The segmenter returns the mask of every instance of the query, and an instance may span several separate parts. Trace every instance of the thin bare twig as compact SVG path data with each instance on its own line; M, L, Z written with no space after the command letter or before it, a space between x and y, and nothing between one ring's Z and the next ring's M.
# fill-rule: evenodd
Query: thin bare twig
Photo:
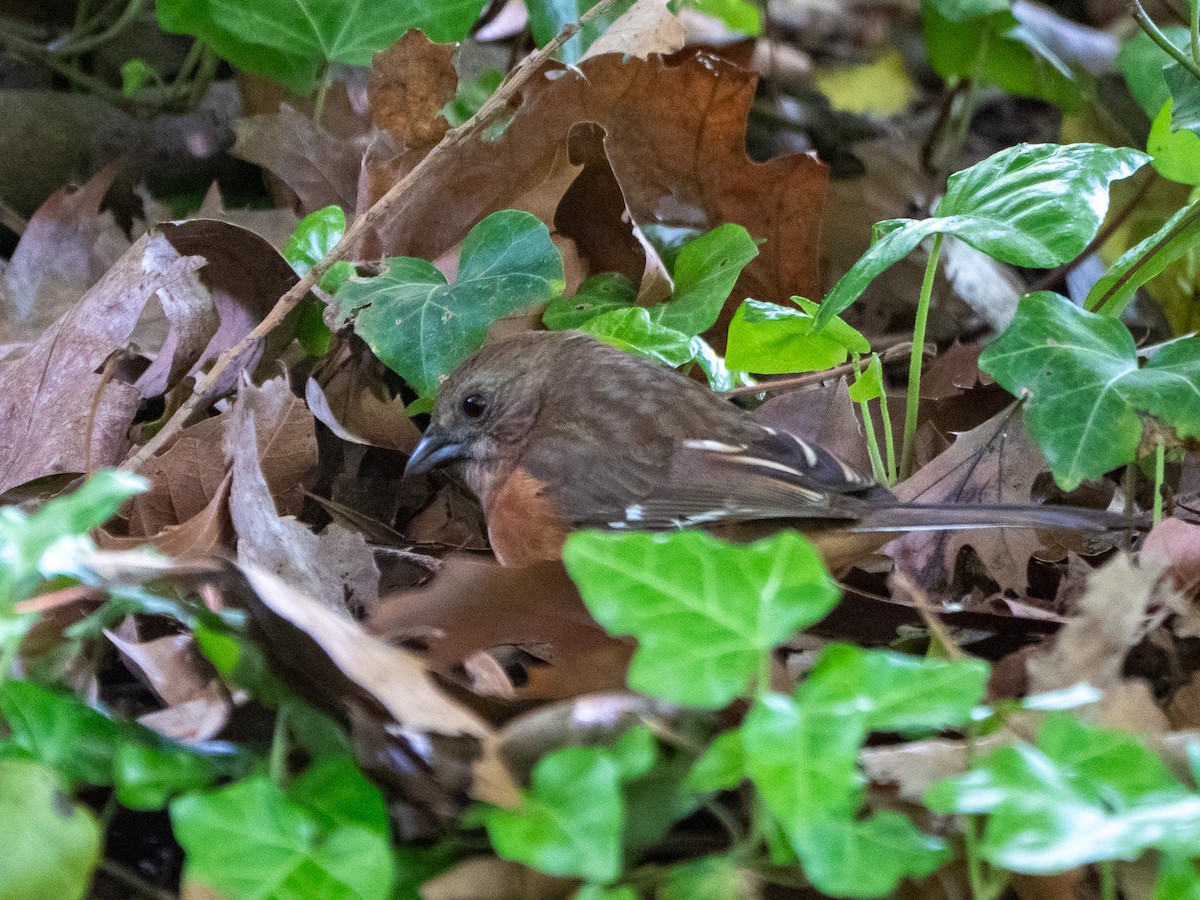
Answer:
M856 368L854 362L850 362L823 371L765 381L754 385L742 386L721 392L722 396L730 397L766 393L779 393L798 389L853 373ZM898 344L880 353L881 362L885 363L897 359L907 358L911 351L911 344ZM923 356L931 356L935 351L934 346L926 344L924 348ZM859 364L860 371L864 371L870 364L869 356Z
M619 0L601 0L573 25L568 25L550 42L540 50L528 56L504 81L471 119L446 134L438 145L400 181L393 186L347 229L341 241L284 294L261 322L238 342L220 355L189 397L154 437L120 467L126 471L137 471L170 439L178 432L207 397L209 390L246 351L280 325L286 316L295 308L333 264L347 257L359 240L391 213L399 198L422 176L432 160L448 150L476 137L499 111L503 110L546 61L583 26L608 12Z
M896 571L891 576L892 585L909 596L932 636L938 640L949 659L958 661L968 658L967 654L963 651L940 618L927 594L904 572Z

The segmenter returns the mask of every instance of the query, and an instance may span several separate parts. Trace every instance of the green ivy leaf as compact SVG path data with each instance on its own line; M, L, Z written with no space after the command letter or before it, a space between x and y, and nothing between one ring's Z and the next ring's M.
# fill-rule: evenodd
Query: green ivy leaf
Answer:
M1140 287L1159 275L1170 265L1190 253L1200 242L1200 200L1178 211L1156 232L1122 254L1090 291L1085 306L1091 310L1107 316L1119 317Z
M983 813L989 815L980 850L990 863L1016 872L1042 874L1059 872L1101 860L1132 860L1151 847L1171 855L1192 856L1200 843L1200 794L1189 791L1170 774L1163 762L1129 734L1091 727L1063 714L1052 714L1042 723L1036 748L1021 741L991 752L967 774L935 784L926 794L924 803L937 813Z
M876 224L874 241L860 260L841 278L822 304L815 324L818 329L857 299L874 278L915 249L926 238L936 233L951 234L998 260L1026 267L1049 268L1076 258L1095 235L1107 211L1109 184L1132 174L1150 158L1129 148L1112 148L1096 144L1021 144L1000 152L950 177L947 189L932 218L921 220L890 220Z
M1161 861L1152 900L1200 900L1200 869L1195 862L1182 856L1164 855Z
M1009 328L980 355L980 368L1013 394L1028 394L1023 414L1030 431L1045 454L1058 484L1070 491L1084 479L1095 478L1135 458L1143 430L1142 413L1151 415L1174 428L1182 438L1200 435L1200 339L1176 341L1158 350L1141 369L1132 336L1121 321L1081 310L1065 298L1050 292L1038 292L1023 299Z
M815 319L820 306L802 298L794 298L801 308L797 309L750 299L744 301L735 313L729 328L726 363L735 369L765 374L799 373L824 370L844 363L851 351L862 353L870 352L870 344L859 332L838 318L833 318L819 331L815 330Z
M390 834L387 808L380 790L366 778L348 754L338 754L315 763L288 784L287 793L294 803L306 807L323 828L332 829L343 826L354 826L366 829L387 838Z
M1020 23L1007 0L922 0L923 30L930 63L938 74L945 78L973 78L999 87L1006 92L1054 103L1067 112L1077 111L1082 105L1081 91L1069 67L1033 32Z
M335 0L254 0L161 0L156 4L160 25L167 31L197 35L237 67L278 79L302 95L312 92L318 68L329 63L368 66L375 52L388 48L411 27L422 30L434 43L462 40L478 17L486 0L374 0L370 3Z
M563 330L582 327L587 321L608 312L627 309L635 305L638 289L627 277L618 273L601 273L587 278L572 297L556 297L550 301L543 316L543 322L549 330Z
M131 98L139 92L150 80L158 77L152 67L143 58L135 58L127 61L121 66L120 71L122 82L122 93L124 97Z
M384 272L375 278L351 278L341 286L336 296L343 317L354 316L354 328L381 361L403 377L425 400L433 397L442 379L484 342L489 326L497 319L540 304L561 293L564 283L562 259L545 225L529 213L505 209L487 217L472 229L463 243L457 282L451 286L434 266L424 260L397 257L386 260Z
M6 823L3 852L0 857L0 894L13 900L29 898L55 898L59 900L81 900L87 893L100 852L100 828L91 812L71 799L53 770L26 760L0 758L0 822Z
M170 815L175 836L185 850L184 885L203 885L221 894L246 900L300 900L317 896L377 900L389 899L396 871L389 838L373 830L350 825L323 828L316 816L292 801L269 779L257 776L211 792L187 795L171 802Z
M335 247L344 235L346 223L344 210L340 206L331 205L312 212L300 220L289 239L284 251L284 258L298 275L303 276ZM335 293L341 284L354 274L354 266L343 260L334 264L321 278L319 287L331 294Z
M113 756L121 737L118 724L72 696L58 694L31 682L8 680L0 684L0 713L11 732L4 745L19 748L38 761L52 767L69 778L95 785L113 784Z
M884 393L882 362L878 354L873 354L866 370L860 373L848 390L849 398L855 402L865 402L882 397Z
M715 324L744 267L758 255L757 244L744 227L734 224L725 224L687 242L680 250L672 267L674 289L672 301L651 308L651 317L656 323L692 336L700 334Z
M704 708L721 708L744 691L753 676L760 671L772 648L796 631L823 618L837 602L840 591L810 544L795 533L785 532L752 544L735 547L697 530L666 534L579 532L568 538L563 559L590 612L611 635L637 637L638 645L627 676L631 689L673 702Z
M493 806L484 807L484 821L497 855L559 877L576 877L604 884L615 880L621 871L621 839L625 816L621 790L621 770L610 752L596 747L574 747L548 753L533 769L530 789L523 792L521 808L514 810Z
M112 770L117 799L126 807L139 810L155 810L164 808L171 797L187 792L210 788L229 766L230 760L224 765L189 748L168 746L158 747L126 740L117 746L112 761Z
M589 319L580 326L581 330L610 345L626 351L640 354L659 361L673 368L686 364L693 359L692 339L687 335L652 321L650 313L646 308L634 307L606 312Z
M745 750L741 730L732 730L719 734L695 763L689 773L686 785L690 790L700 793L714 793L735 788L746 778Z
M852 710L864 717L864 727L869 731L905 731L913 729L940 729L968 721L984 694L990 668L984 660L969 659L958 661L920 657L889 651L867 651L853 645L836 643L825 648L809 676L799 689L798 698L806 705L818 704L834 710Z

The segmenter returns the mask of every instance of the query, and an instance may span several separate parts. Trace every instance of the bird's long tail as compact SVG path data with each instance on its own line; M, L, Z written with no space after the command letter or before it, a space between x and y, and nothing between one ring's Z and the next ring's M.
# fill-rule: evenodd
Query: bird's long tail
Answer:
M884 506L868 512L852 529L860 532L932 530L938 531L975 528L1020 527L1092 531L1143 530L1150 524L1139 517L1132 518L1118 513L1079 507L1049 505L967 504L934 504L903 503L892 506Z

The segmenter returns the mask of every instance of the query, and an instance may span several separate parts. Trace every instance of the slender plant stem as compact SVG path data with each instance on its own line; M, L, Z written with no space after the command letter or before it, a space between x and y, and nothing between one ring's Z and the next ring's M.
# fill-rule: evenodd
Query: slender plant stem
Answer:
M887 392L882 390L879 399L882 424L884 434L887 465L887 479L886 484L890 487L895 485L898 480L898 474L892 423L888 406Z
M399 198L424 175L430 164L449 148L462 144L482 133L501 110L505 109L543 64L583 27L609 11L618 0L601 0L573 25L568 25L551 41L538 51L530 55L512 71L471 119L446 134L440 143L407 174L350 225L337 245L313 266L283 295L259 324L234 345L220 355L192 393L155 436L121 466L124 471L137 471L169 440L181 430L190 418L209 397L212 387L244 353L280 325L288 315L309 293L333 264L349 256L363 235L368 233L393 212Z
M312 117L313 122L320 126L331 78L331 71L327 61L321 64L318 73L317 87L314 102Z
M1135 20L1148 37L1173 59L1186 69L1196 78L1200 81L1200 63L1174 45L1162 32L1147 13L1139 0L1130 0L1131 12Z
M273 783L282 788L286 782L287 772L287 759L289 748L289 736L288 723L290 706L286 703L282 703L279 707L276 714L268 766L269 775Z
M220 64L220 58L207 44L201 44L200 56L195 76L191 82L190 88L187 98L187 105L190 110L196 108L204 98L215 76Z
M1126 297L1123 301L1117 302L1118 293L1122 287L1135 277L1140 270L1147 266L1159 252L1187 230L1195 225L1200 218L1200 202L1197 202L1162 239L1152 246L1110 286L1091 308L1092 312L1113 317L1119 317L1132 298L1132 294Z
M1161 523L1163 510L1163 489L1165 469L1165 443L1160 440L1157 444L1155 452L1155 476L1153 502L1153 512L1152 525L1156 526Z
M108 28L96 34L71 41L66 46L59 48L53 48L50 52L57 54L78 54L92 50L113 39L132 24L145 6L145 0L129 0L121 14Z
M933 286L944 235L939 233L935 237L929 256L920 293L913 334L903 440L899 478L903 480L911 475L913 469L922 365L922 355L918 350L924 345Z
M881 483L887 483L887 472L881 457L872 414L867 400L860 400L858 404L862 417L868 452L874 477ZM855 369L855 383L861 380L863 371L860 367L860 357L858 353L853 353L853 362Z
M1112 860L1102 860L1097 865L1099 871L1101 892L1101 900L1118 900L1117 884L1115 874L1115 862Z

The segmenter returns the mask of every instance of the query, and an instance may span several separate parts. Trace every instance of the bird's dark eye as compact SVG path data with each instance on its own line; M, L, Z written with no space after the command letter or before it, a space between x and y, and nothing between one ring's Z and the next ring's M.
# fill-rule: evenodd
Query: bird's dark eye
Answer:
M464 414L470 418L475 419L481 417L487 408L487 400L483 395L477 394L471 394L464 398L461 405Z

